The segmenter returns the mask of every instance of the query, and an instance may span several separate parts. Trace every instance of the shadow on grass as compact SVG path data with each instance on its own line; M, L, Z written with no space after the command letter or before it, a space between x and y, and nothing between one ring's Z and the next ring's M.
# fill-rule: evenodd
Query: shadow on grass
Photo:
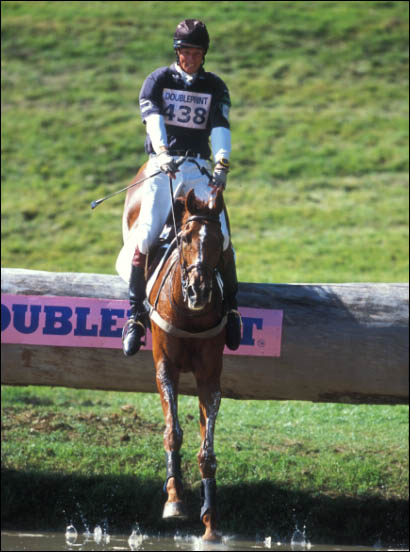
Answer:
M108 523L108 530L112 533L130 533L132 525L137 521L144 533L181 531L196 534L202 534L202 525L199 521L199 488L186 489L185 494L190 519L184 522L163 521L161 517L164 498L162 490L163 481L153 479L142 479L137 476L98 476L93 477L34 471L19 471L2 469L1 482L2 529L31 530L64 530L69 523L73 523L80 531L91 530L98 524ZM301 528L305 525L308 538L315 543L358 544L373 544L378 540L387 545L403 546L408 544L408 502L404 500L386 500L378 498L343 497L331 498L327 496L287 490L269 481L254 483L240 483L233 485L218 484L218 507L221 530L226 534L239 534L243 536L258 537L273 536L288 542L297 524Z

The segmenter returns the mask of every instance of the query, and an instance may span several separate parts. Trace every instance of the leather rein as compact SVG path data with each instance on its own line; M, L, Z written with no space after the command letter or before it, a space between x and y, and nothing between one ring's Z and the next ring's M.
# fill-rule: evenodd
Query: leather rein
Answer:
M171 208L177 249L173 259L169 260L170 264L163 278L158 290L154 305L149 304L151 320L157 324L161 329L174 336L185 338L197 338L202 339L216 336L222 331L227 322L227 315L225 314L220 322L214 327L204 331L198 332L190 332L178 328L168 322L162 318L157 310L157 306L162 289L170 274L174 272L179 263L181 271L181 282L184 301L186 301L188 296L188 276L191 271L195 269L202 271L210 276L217 275L217 269L210 266L206 263L202 261L195 262L188 266L184 257L181 242L181 235L184 228L191 222L200 222L204 224L211 223L220 223L219 217L215 217L203 215L191 215L183 224L179 233L178 231L175 213L175 204L173 194L172 180L169 176L170 193L171 197Z

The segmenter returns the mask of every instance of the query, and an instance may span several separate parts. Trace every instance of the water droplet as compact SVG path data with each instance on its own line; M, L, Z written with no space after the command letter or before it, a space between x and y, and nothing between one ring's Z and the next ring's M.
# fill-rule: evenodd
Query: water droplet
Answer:
M303 532L302 531L301 532L297 526L296 529L292 536L291 541L291 549L294 550L310 550L311 546L311 543L307 541L306 536L306 528L304 525Z
M78 535L77 531L73 525L68 525L70 526L67 526L65 534L66 543L70 545L70 544L74 544L76 542Z
M94 529L93 535L94 541L98 544L101 542L102 538L102 530L100 526L98 524Z
M103 542L106 544L109 544L110 542L110 535L108 533L106 528L104 528L103 538Z
M138 550L140 547L143 541L143 537L140 529L138 523L135 523L132 528L132 532L128 540L128 544L131 550Z

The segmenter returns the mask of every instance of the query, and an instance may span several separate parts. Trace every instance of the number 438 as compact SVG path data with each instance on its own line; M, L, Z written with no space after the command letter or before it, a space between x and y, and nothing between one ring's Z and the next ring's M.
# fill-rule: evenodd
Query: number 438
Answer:
M176 110L175 104L170 104L165 108L164 114L168 119L171 123L176 117L176 121L180 123L185 124L193 123L197 125L202 125L205 123L206 119L207 110L203 108L198 107L193 110L190 106L182 105L178 105Z

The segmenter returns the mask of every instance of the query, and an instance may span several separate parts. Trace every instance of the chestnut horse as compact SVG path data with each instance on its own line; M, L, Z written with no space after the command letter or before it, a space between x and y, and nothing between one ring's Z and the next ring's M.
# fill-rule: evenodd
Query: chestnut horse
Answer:
M161 268L148 294L151 323L153 350L157 387L160 395L165 422L164 443L167 473L164 489L168 493L163 512L163 518L186 518L186 513L184 504L179 452L183 441L183 433L178 418L178 385L180 373L191 371L196 379L199 402L201 443L198 458L199 468L201 475L201 508L200 517L205 526L204 540L216 540L220 537L216 530L216 459L213 446L215 424L221 400L220 378L222 370L226 319L223 308L222 292L218 284L217 267L221 259L223 240L219 216L224 207L222 191L213 192L208 203L199 201L191 189L184 201L184 211L175 249ZM124 237L137 225L142 191L142 185L128 190L125 204L123 220ZM136 180L146 177L144 165L137 175Z

